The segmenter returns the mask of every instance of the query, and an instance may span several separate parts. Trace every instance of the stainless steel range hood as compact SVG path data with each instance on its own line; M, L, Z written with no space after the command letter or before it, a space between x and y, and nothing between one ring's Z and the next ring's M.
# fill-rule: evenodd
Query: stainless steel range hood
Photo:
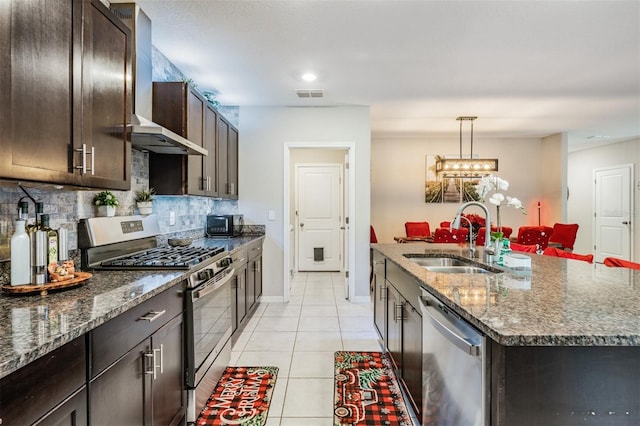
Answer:
M131 145L136 149L163 154L196 155L207 156L209 151L147 118L152 116L152 96L151 21L141 8L134 3L111 3L110 7L114 14L131 29L133 42L132 49L133 99L133 114L131 120Z
M140 150L164 154L177 154L200 155L207 156L209 151L183 137L162 126L134 113L132 117L131 136L131 140L132 146Z

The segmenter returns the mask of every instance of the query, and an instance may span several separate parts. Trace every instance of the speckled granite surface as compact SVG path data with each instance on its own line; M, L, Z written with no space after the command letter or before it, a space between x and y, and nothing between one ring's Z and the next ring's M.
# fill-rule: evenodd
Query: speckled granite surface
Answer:
M93 329L112 318L175 285L180 285L187 271L91 271L94 275L80 287L63 291L50 293L43 297L39 295L19 296L0 294L0 378L5 376L36 359ZM203 238L194 241L192 245L203 246L218 246L223 245L230 251L264 236L256 235L223 240Z
M418 280L415 285L421 285L499 344L517 346L640 346L640 272L622 268L611 268L603 265L532 254L532 268L529 274L507 272L496 274L448 274L431 272L407 259L403 254L420 253L437 253L467 257L467 249L451 244L408 243L404 244L372 244L371 246Z

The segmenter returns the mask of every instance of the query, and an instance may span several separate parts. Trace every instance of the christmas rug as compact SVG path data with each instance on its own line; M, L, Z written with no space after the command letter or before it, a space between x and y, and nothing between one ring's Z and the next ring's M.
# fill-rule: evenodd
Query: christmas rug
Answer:
M278 371L278 367L227 367L207 403L196 421L197 426L231 425L254 426L262 426L266 423L268 411Z
M335 372L334 425L367 426L387 425L402 426L409 426L413 424L406 406L398 383L391 367L390 361L386 355L380 352L342 352L335 352L334 362Z

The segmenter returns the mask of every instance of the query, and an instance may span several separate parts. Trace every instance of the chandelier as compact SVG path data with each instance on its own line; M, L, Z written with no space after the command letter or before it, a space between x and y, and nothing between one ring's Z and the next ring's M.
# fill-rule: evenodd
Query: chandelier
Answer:
M460 151L459 158L455 159L451 158L436 157L436 174L443 177L481 177L492 172L498 171L498 159L489 159L473 158L473 120L477 119L477 116L461 116L456 118L460 123ZM463 124L466 120L470 122L470 153L469 158L463 158L463 144L462 140Z

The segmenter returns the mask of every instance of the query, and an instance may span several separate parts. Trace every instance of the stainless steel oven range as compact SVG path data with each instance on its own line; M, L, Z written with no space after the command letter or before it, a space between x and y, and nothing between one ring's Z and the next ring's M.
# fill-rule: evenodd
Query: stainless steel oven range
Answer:
M222 247L180 247L158 246L159 224L155 215L141 216L122 216L81 219L78 230L78 244L81 248L82 268L106 270L186 270L184 289L184 344L186 403L187 411L186 422L195 422L197 416L207 401L230 358L230 337L232 332L231 285L234 269L228 252Z

